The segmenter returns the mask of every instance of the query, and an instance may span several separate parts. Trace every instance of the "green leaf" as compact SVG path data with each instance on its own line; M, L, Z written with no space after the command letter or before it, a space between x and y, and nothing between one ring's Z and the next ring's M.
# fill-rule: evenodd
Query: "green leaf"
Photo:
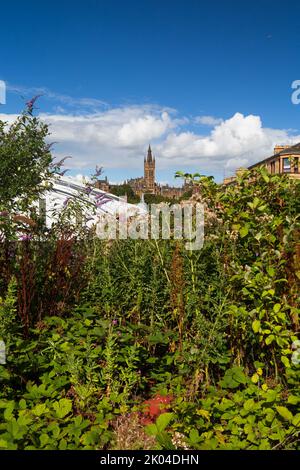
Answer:
M199 442L200 438L199 433L197 429L192 429L189 434L189 438L191 442L195 444Z
M258 361L254 361L254 365L256 369L263 368L265 367L265 363Z
M54 438L57 439L60 434L60 429L58 424L56 423L52 423L52 424L48 426L48 430L51 431Z
M70 350L71 348L70 344L68 342L64 342L60 345L60 349L64 352L66 352Z
M268 391L267 389L266 396L266 402L271 402L275 401L278 395L278 392L275 390L269 389Z
M248 226L246 225L242 227L239 232L241 237L242 238L246 237L248 235L249 231Z
M19 402L19 409L24 410L26 409L26 401L23 399L22 398Z
M15 440L21 439L26 432L27 434L27 429L24 427L20 427L16 419L14 418L7 423L7 430Z
M300 404L300 397L299 397L295 395L289 395L287 402L288 404L297 405L299 402Z
M37 405L31 410L34 415L36 416L40 416L48 411L49 411L46 405L46 404L42 403L44 404L39 404Z
M15 403L13 401L9 401L11 402L8 402L7 406L4 412L4 418L7 422L8 421L13 418L13 411L15 407Z
M98 431L94 430L89 430L91 431L88 431L82 435L81 440L82 443L87 446L92 446L98 443L99 441L99 437L100 435ZM60 442L63 440L64 440L63 438Z
M256 197L255 197L253 201L253 208L256 208L260 203L260 199Z
M145 427L145 429L146 433L151 436L156 436L158 434L158 430L156 425L154 424L150 424Z
M58 401L60 402L54 402L53 407L56 413L56 415L58 418L62 418L66 416L72 409L72 401L69 399L64 398L60 400Z
M273 306L273 309L274 313L278 313L279 312L281 308L281 304L277 303Z
M273 267L269 267L266 269L269 276L273 278L275 275L275 269Z
M262 176L265 182L268 183L269 183L270 179L270 177L265 173L263 173Z
M157 428L159 432L162 432L168 426L170 422L173 418L174 414L172 413L163 413L157 418L156 423Z
M220 383L223 388L236 388L240 386L240 384L244 384L248 381L243 371L243 368L239 367L235 366L237 367L233 367L230 369L226 370L223 380Z
M257 241L261 241L260 240L262 237L262 232L258 232L254 237Z
M210 414L208 410L202 409L198 409L196 413L198 413L196 414L203 417L208 421L210 421Z
M43 433L42 433L39 438L40 439L40 443L43 448L46 444L47 444L49 440L49 436L47 434Z
M297 413L293 418L292 423L294 426L299 427L300 427L300 413Z
M167 450L174 450L175 448L174 444L173 444L171 436L166 432L162 432L161 434L160 432L156 438L156 439L161 448Z
M254 407L255 403L253 399L248 399L244 404L244 406L243 406L246 411L251 411Z
M234 367L233 369L232 367L233 374L232 376L234 380L241 384L245 384L246 382L246 377L244 373L242 368L240 367Z
M258 320L254 320L252 323L252 328L254 332L254 333L258 333L259 331L261 326L261 322Z
M266 345L269 345L274 341L275 337L274 335L269 335L266 339L265 341Z
M66 450L67 446L67 442L63 437L60 441L59 446L59 450Z
M291 366L290 367L290 362L288 358L289 357L283 356L281 356L281 360L284 365L286 368L290 368Z
M7 449L8 447L8 442L5 440L1 438L0 439L0 450L1 448L3 449Z
M25 414L20 414L17 420L19 426L27 426L32 423L34 418L30 415L28 411L24 412L23 413Z
M284 419L290 421L288 422L292 422L293 418L293 416L292 414L286 407L282 406L276 406L276 409L277 411Z

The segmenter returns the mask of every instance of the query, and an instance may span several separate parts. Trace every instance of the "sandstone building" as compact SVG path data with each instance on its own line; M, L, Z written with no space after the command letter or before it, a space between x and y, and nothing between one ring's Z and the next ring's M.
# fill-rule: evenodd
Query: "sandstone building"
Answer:
M175 187L167 185L159 185L156 181L155 171L156 169L156 163L155 158L152 152L150 144L148 148L147 154L144 158L144 176L127 180L125 183L130 186L135 194L141 197L143 193L144 194L160 195L170 199L177 198L181 197L189 188L186 184L182 187ZM98 180L97 184L97 188L107 192L117 186L110 185L107 179L102 180Z
M300 179L300 143L292 146L287 145L283 146L276 146L274 149L274 154L271 156L250 166L249 169L251 169L262 166L264 165L268 170L272 174L288 174L292 178Z
M300 142L292 146L288 145L275 146L273 155L270 156L248 167L249 170L265 166L270 174L287 174L291 178L300 180ZM228 177L224 179L223 184L229 184L233 182L237 176L245 170L244 168L239 168L236 172L235 176Z

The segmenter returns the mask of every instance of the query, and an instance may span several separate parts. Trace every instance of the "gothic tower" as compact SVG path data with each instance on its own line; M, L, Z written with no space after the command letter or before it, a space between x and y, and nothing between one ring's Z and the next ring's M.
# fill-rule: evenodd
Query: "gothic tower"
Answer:
M153 155L152 157L152 152L150 144L149 146L147 156L144 160L144 180L146 192L154 194L155 192L155 159Z

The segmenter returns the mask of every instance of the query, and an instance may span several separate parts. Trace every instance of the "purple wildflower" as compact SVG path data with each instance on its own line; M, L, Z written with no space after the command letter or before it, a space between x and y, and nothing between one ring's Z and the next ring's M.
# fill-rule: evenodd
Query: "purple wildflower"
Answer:
M96 203L96 207L100 207L111 200L106 194L98 194L95 198L96 200L95 205Z
M105 200L96 201L96 207L100 207L107 203L109 200L109 199Z
M1 217L7 217L9 214L9 212L5 210L3 211L1 211L0 214Z
M112 322L113 325L117 325L118 322L115 318Z
M106 197L107 197L105 193L98 193L97 195L96 193L95 199L100 200L98 199L102 199Z
M98 166L97 164L95 170L95 175L93 176L97 177L101 175L103 168Z
M70 199L70 197L68 197L64 200L63 205L65 208L68 204Z
M53 146L55 144L59 142L52 142L50 143L49 143L45 145L45 149L46 151L50 151L50 150ZM54 166L55 165L51 164L50 167Z
M36 102L38 98L42 96L41 94L34 96L32 99L27 102L26 103L27 109L30 114L32 114L34 108L35 102Z
M54 166L57 168L59 168L64 165L65 160L73 157L69 156L67 156L63 158L59 161L58 162L54 162Z
M88 196L92 191L92 187L91 186L87 186L85 189L85 192Z
M22 241L28 241L32 239L32 236L28 234L25 234L21 236L20 239Z

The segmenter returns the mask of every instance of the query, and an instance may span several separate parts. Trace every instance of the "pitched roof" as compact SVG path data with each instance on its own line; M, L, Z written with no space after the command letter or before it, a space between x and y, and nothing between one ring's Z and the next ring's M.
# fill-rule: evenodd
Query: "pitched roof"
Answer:
M290 147L286 148L279 152L280 155L300 154L300 143L298 143Z
M295 145L285 148L279 152L256 163L248 167L248 169L251 169L262 163L266 163L276 157L283 155L300 155L300 143L295 144Z

